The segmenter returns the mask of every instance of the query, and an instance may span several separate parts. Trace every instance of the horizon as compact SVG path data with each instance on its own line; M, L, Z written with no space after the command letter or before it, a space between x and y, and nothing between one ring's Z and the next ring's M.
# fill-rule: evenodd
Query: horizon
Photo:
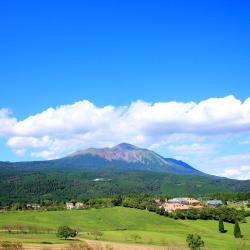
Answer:
M205 173L243 180L250 179L250 97L249 93L250 73L250 32L249 2L208 1L187 3L186 1L143 1L129 1L125 3L110 1L100 1L88 2L76 1L72 4L62 1L26 2L13 1L3 3L0 21L4 24L1 28L0 90L0 161L23 161L44 160L61 157L75 151L92 147L108 147L123 142L152 150L163 156L184 161Z

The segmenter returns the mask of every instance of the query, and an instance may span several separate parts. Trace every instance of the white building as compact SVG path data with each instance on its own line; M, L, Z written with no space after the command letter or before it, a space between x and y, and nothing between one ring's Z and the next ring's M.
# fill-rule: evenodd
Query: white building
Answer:
M66 202L66 209L71 209L75 207L73 203L74 202Z
M75 204L75 208L78 209L85 207L83 206L85 205L81 202L76 202Z
M197 204L199 204L201 203L197 200L193 198L185 197L181 197L179 198L175 198L167 200L168 203L172 203L187 204L193 205Z

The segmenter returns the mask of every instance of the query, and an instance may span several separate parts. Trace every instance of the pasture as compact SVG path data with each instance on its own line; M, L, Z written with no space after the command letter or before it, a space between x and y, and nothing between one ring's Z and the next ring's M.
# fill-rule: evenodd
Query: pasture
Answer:
M64 243L69 241L57 239L56 234L57 226L64 225L79 229L78 239L94 239L89 232L96 231L101 231L103 235L100 240L104 241L143 244L165 246L182 247L186 247L186 236L190 233L195 233L200 234L205 243L205 246L209 249L233 250L238 249L240 245L245 244L246 249L250 249L250 218L247 218L247 223L240 224L241 229L244 239L235 239L233 235L233 224L225 223L225 229L229 231L223 234L218 232L218 221L204 220L176 220L161 216L148 211L121 207L112 207L114 208L62 211L35 211L3 212L0 213L0 225L1 229L5 225L18 225L34 226L40 228L52 230L48 233L8 233L1 231L0 236L0 241L17 241L27 243Z

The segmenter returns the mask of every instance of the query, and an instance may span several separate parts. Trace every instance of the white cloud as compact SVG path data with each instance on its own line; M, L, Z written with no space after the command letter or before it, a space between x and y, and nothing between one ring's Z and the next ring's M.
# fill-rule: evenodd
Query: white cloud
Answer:
M17 122L16 119L11 117L11 112L7 109L0 109L0 136L2 136L6 137L10 135L14 126L16 123Z
M202 168L202 170L210 173L215 175L227 177L236 179L240 179L244 180L246 179L250 179L249 175L250 173L248 166L250 166L250 152L246 152L248 153L241 153L229 155L212 155L212 157L204 157L199 159L199 155L198 157L194 157L194 161L197 162L198 166Z
M245 180L246 180L250 179L250 165L243 165L243 166L232 168L227 168L222 172L218 173L218 175L230 178Z
M132 102L129 106L110 106L98 107L88 101L80 101L70 105L64 105L54 108L50 108L42 112L19 121L10 116L9 110L3 109L0 110L0 136L7 138L7 144L11 148L19 155L27 154L33 157L49 159L63 156L73 151L90 147L95 147L110 146L125 141L139 146L148 147L155 149L163 147L176 154L193 157L198 159L201 155L209 155L213 154L216 148L209 138L214 138L212 141L222 137L226 135L243 133L250 130L250 97L243 102L232 96L228 96L224 98L210 98L199 103L189 102L185 103L181 102L167 102L149 103L141 101ZM213 166L218 166L223 163L216 162ZM237 166L237 160L242 163L237 157L234 166ZM246 162L238 165L238 166L248 165ZM195 165L199 167L199 162Z

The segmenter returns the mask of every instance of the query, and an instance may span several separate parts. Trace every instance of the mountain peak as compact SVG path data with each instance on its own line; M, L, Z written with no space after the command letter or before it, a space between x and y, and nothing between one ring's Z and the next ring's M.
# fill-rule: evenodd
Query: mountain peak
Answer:
M113 149L117 150L115 149L124 150L132 150L137 149L137 147L131 144L127 143L121 143L117 145L111 148Z
M144 170L164 172L180 174L205 175L205 174L197 170L185 163L177 160L163 157L159 155L153 151L135 146L131 144L124 142L112 147L98 148L91 148L84 150L76 152L65 158L72 164L72 158L75 158L73 162L78 162L77 164L89 166L111 166L113 167L137 170Z

